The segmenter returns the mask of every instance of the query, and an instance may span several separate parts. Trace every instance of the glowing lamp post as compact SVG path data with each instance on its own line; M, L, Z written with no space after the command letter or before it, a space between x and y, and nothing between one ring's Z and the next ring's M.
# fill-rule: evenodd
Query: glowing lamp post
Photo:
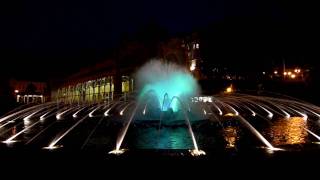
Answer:
M233 86L231 84L230 86L226 88L225 93L231 93L235 90L233 90Z

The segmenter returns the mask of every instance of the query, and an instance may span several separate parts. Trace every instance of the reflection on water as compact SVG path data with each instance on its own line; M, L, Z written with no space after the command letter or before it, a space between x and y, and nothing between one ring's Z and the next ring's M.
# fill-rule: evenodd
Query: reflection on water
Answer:
M238 132L237 127L229 126L224 128L224 136L226 143L227 141L226 148L235 148L237 140L238 140Z
M307 139L307 131L303 128L307 128L307 122L301 117L292 117L288 119L282 119L275 122L273 124L269 129L269 134L271 137L273 146L274 145L286 145L291 144L289 145L296 144L302 144L306 143Z
M160 132L157 128L151 128L139 129L139 130L136 135L135 141L137 142L133 143L133 144L136 148L147 149L192 149L193 147L192 140L189 133L187 128L185 127L181 127L177 128L162 128Z
M17 131L16 130L16 126L14 126L11 130L11 134L14 135L15 135Z
M212 123L205 120L193 125L194 132L198 146L204 150L212 149L217 150L225 149L231 151L249 147L257 147L260 142L252 133L235 121L229 122L227 118L222 127L216 123ZM193 143L186 125L181 125L163 126L159 132L159 126L144 126L137 124L138 125L131 126L126 137L124 147L130 149L193 149ZM259 128L256 129L274 146L302 144L309 143L311 139L306 129L309 129L307 122L301 117L290 117L292 118L275 120L269 124L259 124L259 121L253 121L252 125ZM88 144L94 147L101 144L109 147L112 149L117 135L117 131L111 131L107 138L106 132L108 132L112 129L118 129L111 126L99 126L102 128L96 132L90 140ZM65 148L70 143L69 147L80 144L82 145L85 138L79 138L78 133L83 133L85 137L87 132L80 128L81 131L73 131L66 137L66 141L63 142ZM42 130L44 126L33 126L33 127L25 131L15 139L22 142L30 139L38 132ZM49 141L52 133L64 131L64 126L69 127L72 122L69 124L58 124L44 133L43 140L36 141L36 143ZM6 139L20 132L24 127L23 123L11 126L4 130L5 133L1 139ZM82 128L87 129L87 124ZM93 123L94 121L88 121L88 123ZM314 132L317 133L314 129L310 129Z

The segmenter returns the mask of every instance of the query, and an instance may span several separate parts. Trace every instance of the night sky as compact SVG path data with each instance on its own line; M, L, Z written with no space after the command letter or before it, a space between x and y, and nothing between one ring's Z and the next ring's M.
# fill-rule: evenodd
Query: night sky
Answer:
M32 1L14 1L0 2L0 19L1 23L0 36L0 57L2 62L0 75L8 78L12 77L44 80L51 77L62 76L69 72L74 72L81 67L88 66L104 59L112 48L116 47L123 35L130 36L150 22L154 22L165 29L172 35L176 33L186 33L198 30L204 33L205 56L212 59L209 64L222 61L228 64L242 64L256 60L258 64L267 64L276 61L281 61L281 56L294 63L311 62L314 58L319 57L316 52L318 35L319 30L315 6L301 2L297 3L279 0L275 1L231 0L227 1L217 0L185 0L181 1L165 0L153 0L133 1L129 0L69 1L46 1L40 0ZM218 51L213 55L205 52ZM248 41L250 45L245 45Z

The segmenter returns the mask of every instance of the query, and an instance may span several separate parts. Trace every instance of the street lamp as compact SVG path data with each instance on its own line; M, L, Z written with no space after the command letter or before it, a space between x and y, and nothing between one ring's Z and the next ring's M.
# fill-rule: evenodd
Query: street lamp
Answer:
M228 93L232 93L233 92L233 88L232 84L228 87L227 87L225 92Z

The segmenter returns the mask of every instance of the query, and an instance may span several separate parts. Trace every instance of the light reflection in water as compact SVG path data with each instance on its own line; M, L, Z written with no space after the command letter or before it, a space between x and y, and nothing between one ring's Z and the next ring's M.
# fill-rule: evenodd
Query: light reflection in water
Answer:
M145 149L189 149L193 148L192 141L192 140L186 127L180 127L176 128L162 128L160 132L159 133L158 129L152 128L139 129L137 136L135 139L137 141L133 144L136 148Z
M237 140L238 140L238 132L237 127L229 126L224 128L224 138L227 143L226 146L226 148L235 148Z
M303 117L290 117L292 118L285 119L281 119L277 121L275 121L271 127L269 129L269 134L271 137L273 146L274 145L285 145L302 144L306 143L308 134L305 128L307 128L307 121L304 120Z
M12 135L15 135L17 131L16 130L16 126L14 126L11 131Z

